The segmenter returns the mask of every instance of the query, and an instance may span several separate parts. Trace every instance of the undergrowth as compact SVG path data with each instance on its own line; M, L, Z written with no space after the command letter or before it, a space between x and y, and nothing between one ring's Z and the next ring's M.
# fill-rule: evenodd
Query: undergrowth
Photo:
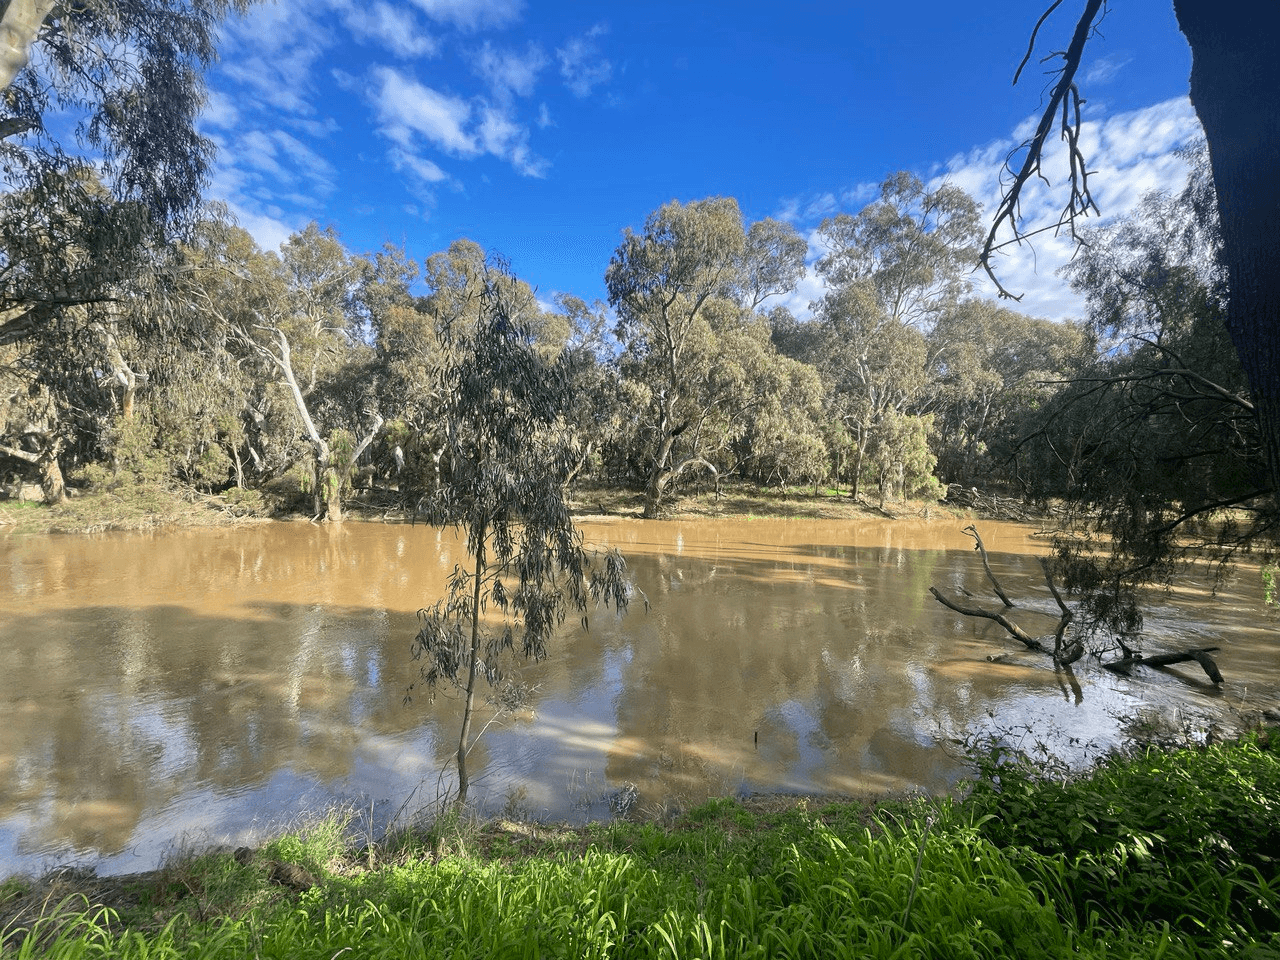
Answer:
M428 827L353 846L348 821L338 816L283 837L252 855L206 854L171 864L150 882L162 891L113 910L75 899L31 922L6 926L3 938L12 957L283 957L328 960L338 957L768 957L1109 958L1280 957L1280 891L1274 804L1280 796L1280 758L1271 739L1254 736L1232 744L1145 755L1106 763L1087 778L1065 782L1039 778L1031 767L995 753L980 759L980 773L965 799L902 800L872 808L856 803L805 804L766 812L732 800L712 800L669 826L618 821L579 828L444 816ZM279 884L279 864L294 864L315 880L303 893ZM15 879L0 888L19 900L31 886Z

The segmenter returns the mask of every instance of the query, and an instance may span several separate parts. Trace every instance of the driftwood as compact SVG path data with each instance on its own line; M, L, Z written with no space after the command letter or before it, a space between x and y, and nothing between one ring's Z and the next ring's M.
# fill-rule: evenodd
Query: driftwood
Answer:
M1063 600L1053 580L1048 562L1042 558L1041 563L1048 586L1060 610L1059 622L1054 634L1052 648L1047 647L1044 641L1050 639L1033 637L1006 615L1004 611L987 611L975 606L959 603L946 597L935 587L930 587L930 592L938 602L962 615L992 620L1001 626L1013 637L1023 643L1026 648L1050 654L1057 664L1066 666L1078 660L1083 654L1083 646L1077 641L1064 645L1065 634L1073 618L1073 613ZM975 540L975 549L980 555L987 577L1006 610L1015 606L1005 593L991 568L985 546L975 526L971 525L963 531Z
M1218 651L1218 647L1194 649L1182 652L1148 656L1132 653L1119 660L1102 664L1105 668L1114 672L1127 674L1133 666L1162 667L1185 662L1194 661L1200 665L1213 683L1220 684L1224 682L1222 675L1214 660L1208 654Z
M965 487L958 484L950 484L946 490L945 499L947 503L973 510L990 519L1013 521L1031 521L1040 519L1044 512L1019 499L986 494L973 487Z
M1015 606L1007 597L991 568L984 544L975 526L971 525L963 531L975 540L975 550L979 553L988 579L1004 606L1004 611L990 611L949 599L935 587L928 588L935 599L950 609L965 616L993 620L1027 648L1049 654L1058 665L1066 667L1080 659L1085 653L1083 643L1078 639L1066 642L1066 633L1073 619L1073 614L1056 587L1047 558L1040 559L1047 585L1060 610L1059 622L1052 639L1052 647L1047 644L1049 637L1033 637L1008 617L1005 611ZM1191 649L1183 652L1146 656L1134 652L1121 641L1122 659L1101 665L1114 672L1127 674L1132 666L1160 667L1191 661L1198 662L1213 683L1222 684L1223 678L1215 662L1209 655L1220 648L1215 647Z
M989 619L999 624L1012 636L1020 641L1029 649L1047 652L1039 639L1033 637L1012 621L1002 612L990 612L977 607L964 605L951 600L943 595L936 587L929 587L930 592L938 602L958 613L971 617Z

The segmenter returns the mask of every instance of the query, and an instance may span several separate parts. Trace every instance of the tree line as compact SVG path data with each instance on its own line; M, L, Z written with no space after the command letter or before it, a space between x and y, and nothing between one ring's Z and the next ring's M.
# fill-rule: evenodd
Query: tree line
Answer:
M981 225L976 202L951 185L932 190L904 172L886 180L879 199L857 214L832 217L818 230L827 253L817 264L829 290L803 321L775 303L804 276L807 243L791 225L770 219L747 224L733 198L666 203L624 236L605 272L609 304L560 293L548 302L476 243L462 239L420 261L398 246L355 255L332 227L309 224L274 251L263 250L246 231L208 209L183 240L135 252L127 276L112 267L99 295L64 307L4 343L0 457L11 477L37 474L51 503L64 496L66 472L101 485L121 476L172 480L209 492L293 485L311 497L313 513L340 519L343 497L354 483L379 484L413 497L435 489L449 467L440 422L449 401L438 378L458 334L483 322L487 291L501 287L504 308L544 358L563 363L564 410L579 454L565 476L637 486L645 491L645 514L656 517L678 485L741 477L772 485L833 485L880 498L938 495L938 481L991 482L1026 410L1043 405L1092 348L1084 326L1036 320L973 296L968 277ZM61 238L63 259L100 262L92 222ZM30 212L47 199L12 193L4 201Z

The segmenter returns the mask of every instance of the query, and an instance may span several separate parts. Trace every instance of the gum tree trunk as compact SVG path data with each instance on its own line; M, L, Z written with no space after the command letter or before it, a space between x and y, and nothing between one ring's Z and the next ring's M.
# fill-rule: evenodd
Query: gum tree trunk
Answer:
M1280 495L1280 98L1280 64L1273 10L1255 0L1173 0L1179 25L1193 52L1190 97L1206 134L1222 230L1223 252L1230 287L1226 324L1246 374L1263 441L1273 501Z

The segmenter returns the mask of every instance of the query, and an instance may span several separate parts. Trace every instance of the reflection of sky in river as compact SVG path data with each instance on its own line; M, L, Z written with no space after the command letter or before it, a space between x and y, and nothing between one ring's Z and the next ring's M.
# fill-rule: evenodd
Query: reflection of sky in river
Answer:
M599 525L588 533L622 548L651 607L638 600L624 621L597 611L585 635L572 617L546 661L516 671L532 693L527 707L499 716L483 705L475 725L485 731L471 753L475 796L493 811L510 803L529 816L578 820L609 815L611 798L634 787L641 814L685 809L710 795L743 791L859 794L944 789L966 770L956 742L991 733L1032 751L1039 742L1078 766L1093 762L1132 723L1162 712L1193 731L1276 690L1277 673L1268 626L1259 624L1259 584L1243 574L1217 593L1192 583L1153 597L1147 611L1148 646L1220 645L1226 688L1216 692L1192 666L1127 679L1081 664L1072 680L989 624L956 616L927 597L927 586L986 595L969 540L946 525L753 521L732 523ZM11 685L0 693L0 872L100 859L103 872L146 868L177 844L248 843L328 803L349 803L373 829L435 807L452 789L460 703L447 689L402 700L418 668L408 657L417 608L435 597L453 562L449 535L429 529L350 524L339 530L285 524L241 531L190 531L154 536L0 540L0 619L9 630L0 665ZM1024 528L990 525L993 564L1021 605L1012 615L1034 633L1050 630L1057 617Z

